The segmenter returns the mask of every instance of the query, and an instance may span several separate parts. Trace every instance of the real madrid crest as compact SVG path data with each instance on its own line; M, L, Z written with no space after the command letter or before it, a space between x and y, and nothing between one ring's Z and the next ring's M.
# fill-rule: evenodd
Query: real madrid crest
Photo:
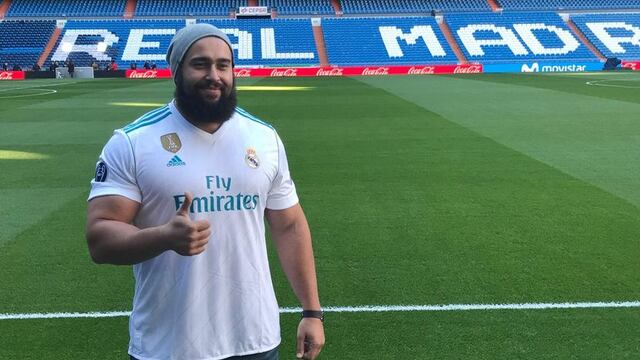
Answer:
M168 151L173 153L177 153L181 148L182 146L181 141L177 133L169 133L171 134L166 134L161 136L161 142L164 149Z
M253 169L257 169L259 167L260 163L255 149L250 147L251 148L247 148L246 153L245 160L248 166Z

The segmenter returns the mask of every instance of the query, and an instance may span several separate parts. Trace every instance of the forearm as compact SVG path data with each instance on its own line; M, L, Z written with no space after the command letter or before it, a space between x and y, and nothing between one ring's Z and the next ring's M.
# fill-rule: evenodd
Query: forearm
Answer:
M318 294L316 273L310 231L306 219L302 217L286 228L273 233L273 235L282 267L294 291L300 302L303 309L314 310L320 310L320 303Z
M89 226L87 230L87 239L91 256L95 263L105 263L119 265L127 265L136 264L152 258L169 249L161 226L144 229L140 229L132 225L118 221L108 220L99 220Z

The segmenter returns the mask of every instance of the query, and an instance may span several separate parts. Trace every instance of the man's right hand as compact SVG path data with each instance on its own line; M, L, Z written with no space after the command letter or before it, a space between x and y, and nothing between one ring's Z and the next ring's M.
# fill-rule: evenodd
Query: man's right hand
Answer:
M203 252L211 234L210 223L206 220L200 220L194 221L189 218L189 210L194 196L190 192L185 192L185 200L171 221L164 225L164 230L166 233L166 237L169 243L169 248L179 254L185 256L190 256L197 255Z

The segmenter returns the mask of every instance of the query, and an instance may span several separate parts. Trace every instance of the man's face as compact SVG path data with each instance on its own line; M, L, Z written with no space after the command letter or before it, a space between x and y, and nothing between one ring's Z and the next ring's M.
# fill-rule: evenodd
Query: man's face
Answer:
M229 119L235 110L236 102L235 84L232 63L232 54L230 49L224 41L216 37L206 37L195 42L186 53L176 77L176 91L175 95L180 109L191 121L208 123L212 122L221 123Z

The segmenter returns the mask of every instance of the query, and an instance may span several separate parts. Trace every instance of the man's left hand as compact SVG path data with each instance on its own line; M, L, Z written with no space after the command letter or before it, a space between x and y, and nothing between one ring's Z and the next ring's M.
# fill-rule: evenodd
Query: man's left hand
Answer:
M316 318L303 318L299 323L297 335L297 351L296 356L298 359L313 360L317 358L325 343L325 340L323 324L321 320Z

